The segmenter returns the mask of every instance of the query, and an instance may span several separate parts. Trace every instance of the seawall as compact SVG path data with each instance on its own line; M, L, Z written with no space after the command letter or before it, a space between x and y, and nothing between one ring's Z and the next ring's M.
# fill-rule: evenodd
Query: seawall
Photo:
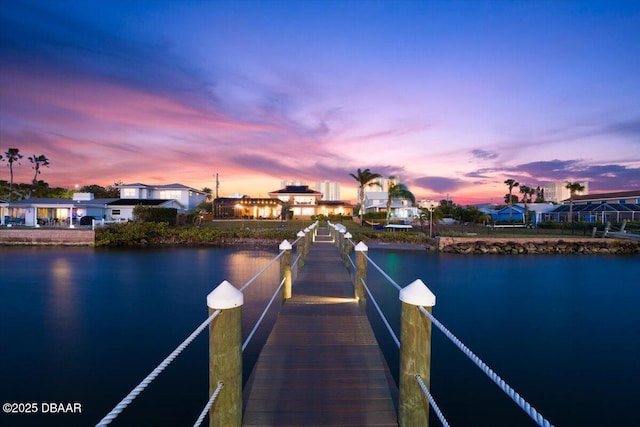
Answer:
M0 231L0 245L51 245L74 246L93 246L95 242L95 234L94 230L82 229L74 229L66 228L62 229L46 228L2 228Z
M523 238L519 239L495 238L451 237L440 237L438 243L438 251L445 253L478 254L629 254L640 253L640 242L636 241L619 239L587 238L554 239L544 238Z

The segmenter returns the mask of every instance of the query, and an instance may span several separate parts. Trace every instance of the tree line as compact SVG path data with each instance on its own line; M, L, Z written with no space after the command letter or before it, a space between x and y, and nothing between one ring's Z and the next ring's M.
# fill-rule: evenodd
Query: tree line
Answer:
M94 184L84 186L77 190L72 190L60 187L51 187L46 181L39 179L43 169L50 167L50 161L45 154L34 154L28 157L33 173L33 177L30 183L16 183L14 178L15 168L22 166L22 160L24 156L18 148L8 148L4 153L0 153L0 163L5 163L9 170L9 180L0 179L0 198L10 201L32 198L71 198L76 191L93 193L96 198L119 198L119 191L116 183L112 186L104 187Z

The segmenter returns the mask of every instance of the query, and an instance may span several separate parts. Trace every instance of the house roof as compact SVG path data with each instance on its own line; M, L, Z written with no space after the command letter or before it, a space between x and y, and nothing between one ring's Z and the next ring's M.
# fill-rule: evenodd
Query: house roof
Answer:
M297 186L293 185L289 186L289 185L284 188L274 191L269 192L269 194L299 194L318 195L322 195L322 193L318 191L311 189L306 185L301 185Z
M142 183L134 183L130 184L123 184L118 186L119 188L123 188L127 187L157 189L176 189L187 190L200 193L205 194L203 191L177 183L158 185L150 185Z
M77 207L102 207L119 199L114 198L94 199L88 200L75 200L67 198L32 198L30 199L25 199L11 202L10 206L19 207L35 206L44 207L68 207L72 206Z
M337 206L354 207L349 203L344 201L328 200L321 200L317 202L319 206Z
M635 191L630 191L614 192L595 194L579 195L575 195L573 199L575 203L575 201L597 200L619 198L631 198L635 197L640 198L640 191L634 190ZM569 199L563 200L567 202L570 200Z

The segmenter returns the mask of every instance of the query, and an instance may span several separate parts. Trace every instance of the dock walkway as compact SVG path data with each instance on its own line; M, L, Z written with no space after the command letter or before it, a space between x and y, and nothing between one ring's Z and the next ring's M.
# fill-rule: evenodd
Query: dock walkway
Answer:
M331 242L327 229L320 229L293 287L292 298L284 304L274 327L258 359L250 382L243 420L243 426L397 426L397 414L394 402L397 391L365 313L354 299L351 281L337 250Z

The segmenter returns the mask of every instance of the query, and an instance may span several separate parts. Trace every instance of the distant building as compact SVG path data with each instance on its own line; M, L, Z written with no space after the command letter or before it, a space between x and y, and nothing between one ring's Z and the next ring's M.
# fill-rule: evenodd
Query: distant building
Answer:
M340 201L340 186L338 182L326 180L325 181L317 182L315 186L315 190L319 191L322 195L322 200L331 201Z
M542 187L544 191L544 198L546 202L559 203L566 199L570 199L570 191L566 188L567 182L565 181L563 182L551 182L545 183ZM575 194L581 195L585 195L589 194L589 182L580 182L580 184L584 186L584 191Z

